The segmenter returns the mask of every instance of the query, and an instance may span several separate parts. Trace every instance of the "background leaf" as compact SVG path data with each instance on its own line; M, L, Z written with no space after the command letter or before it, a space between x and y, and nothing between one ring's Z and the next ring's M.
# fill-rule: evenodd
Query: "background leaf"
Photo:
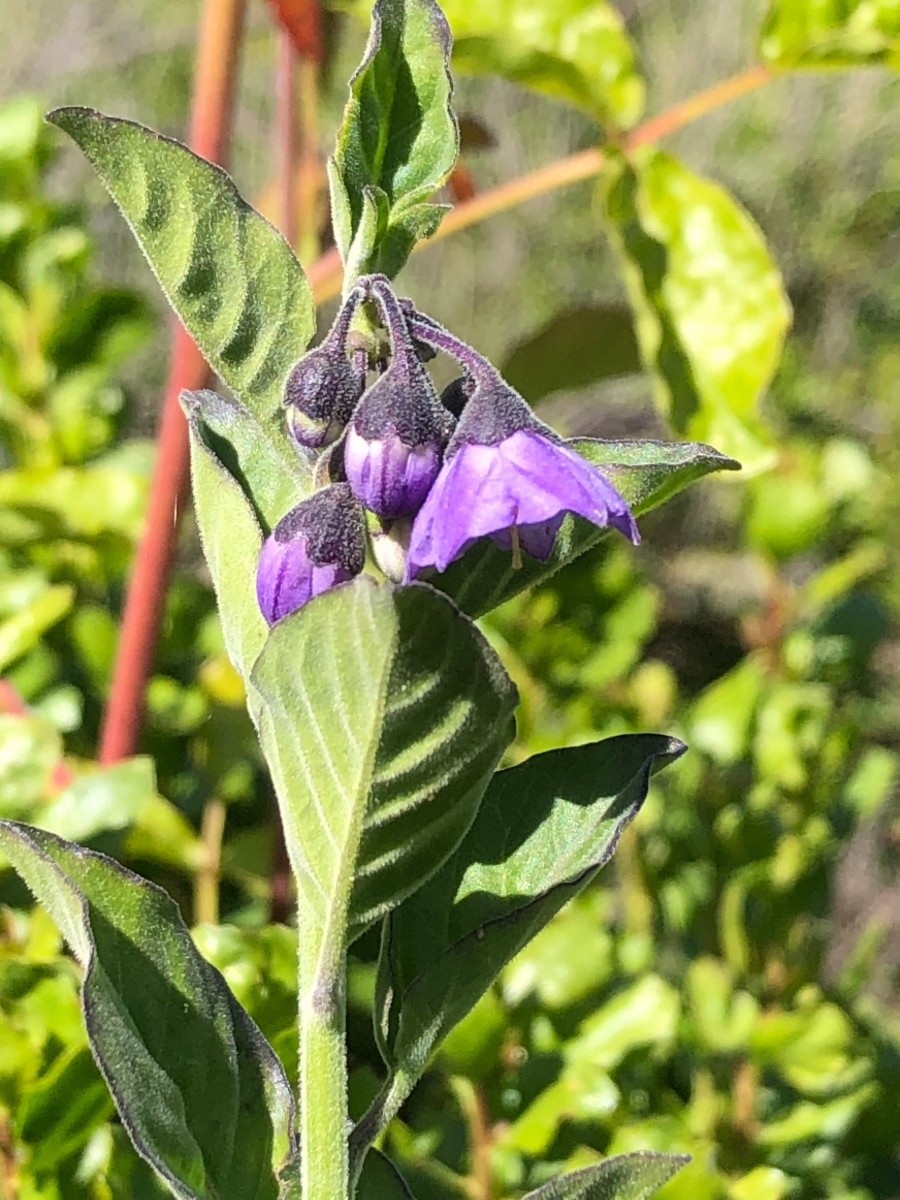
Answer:
M526 1196L522 1200L646 1200L690 1160L686 1156L645 1152L635 1152L614 1157L551 1181Z
M651 773L682 755L684 743L661 735L627 735L584 746L551 751L494 775L469 834L438 874L389 917L379 968L379 1033L384 1056L413 1082L444 1035L465 1015L505 965L596 872L611 857L623 828L635 817L647 793Z
M348 282L366 271L382 271L393 277L402 266L416 241L436 231L445 208L428 202L433 193L447 181L458 154L458 130L449 105L452 87L448 66L451 44L448 26L435 0L376 0L365 56L350 83L350 94L329 168L335 237L345 263Z
M619 11L604 0L522 0L445 0L443 8L454 34L454 66L463 71L494 73L549 95L571 102L613 128L628 129L640 118L644 106L645 84L637 69L634 49Z
M450 595L463 611L474 617L483 615L522 591L547 578L596 544L610 533L578 517L566 516L546 563L524 554L522 568L512 568L511 556L486 538L474 546L457 562L432 580L433 584ZM602 468L626 499L636 515L650 510L694 481L714 471L740 469L740 464L707 445L648 441L576 439L571 442L572 447L589 461Z
M762 58L774 66L785 68L833 66L837 67L870 64L900 65L900 8L890 0L828 0L824 3L810 3L806 0L773 0L761 31L760 50Z
M634 317L625 306L610 305L602 307L584 307L561 313L531 338L515 347L502 368L503 377L531 403L535 404L554 392L578 388L613 377L641 372L643 368L634 328Z
M280 799L292 861L306 911L319 928L345 928L344 912L356 931L398 903L432 873L453 850L472 822L486 784L512 734L516 692L500 663L480 633L447 599L423 584L399 589L363 577L318 597L272 628L251 678L262 700L261 738Z
M292 1103L290 1089L278 1059L215 970L198 953L173 901L162 890L136 876L112 860L29 826L0 821L0 847L39 900L46 905L84 968L83 1008L94 1055L137 1150L166 1180L173 1195L186 1200L264 1200L277 1195L275 1168L289 1150Z
M645 362L655 379L658 404L677 432L713 443L754 469L772 456L756 434L757 406L778 362L791 313L782 282L759 228L723 188L698 176L663 151L639 152L631 162L610 154L604 190L608 227L622 260L625 279L636 314L638 339Z
M291 366L301 357L315 330L315 312L311 289L302 268L280 233L242 199L229 176L220 168L196 156L183 145L129 121L112 118L84 107L56 108L47 118L72 137L90 160L128 222L172 306L216 372L264 425L277 424L284 380Z
M415 1200L411 1192L391 1161L377 1150L373 1149L366 1155L356 1192L356 1200Z

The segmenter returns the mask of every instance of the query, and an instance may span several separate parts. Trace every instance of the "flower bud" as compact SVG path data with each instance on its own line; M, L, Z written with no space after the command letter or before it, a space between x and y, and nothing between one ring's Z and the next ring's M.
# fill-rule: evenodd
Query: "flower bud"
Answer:
M307 354L292 368L285 385L284 401L289 432L301 446L316 449L331 444L340 437L365 387L365 372L349 361L347 354L347 340L351 321L361 294L355 289L341 308L331 330L319 346Z
M256 580L259 606L267 622L271 625L302 606L313 597L359 574L364 564L366 551L364 512L347 484L334 484L317 492L286 514L265 541L260 556Z
M406 325L404 314L387 281L373 283L373 293L382 309L391 340L392 354L389 366L364 394L354 413L345 439L344 462L347 479L356 496L378 517L389 520L414 513L422 505L440 468L443 445L450 430L430 377L420 361Z

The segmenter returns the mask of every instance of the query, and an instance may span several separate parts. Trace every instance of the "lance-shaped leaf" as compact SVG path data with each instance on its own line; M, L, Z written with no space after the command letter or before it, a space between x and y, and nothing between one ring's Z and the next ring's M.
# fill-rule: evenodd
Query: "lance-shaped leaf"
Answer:
M450 855L471 824L489 778L512 735L516 691L484 636L446 598L423 584L400 589L362 577L320 596L273 627L251 677L262 701L261 738L280 800L289 848L307 919L331 937L348 923L355 933L406 897Z
M646 89L636 66L635 52L618 9L604 0L513 0L444 0L443 8L454 35L454 66L463 71L497 74L538 91L574 103L608 126L627 129L641 117Z
M458 130L450 108L452 86L448 66L451 44L449 28L435 0L377 0L372 15L370 34L364 57L350 84L350 95L329 169L335 237L350 280L367 271L382 271L393 277L402 266L416 241L435 232L445 209L429 200L448 178L458 153Z
M781 68L811 67L815 68L881 64L896 67L900 64L900 10L894 0L852 0L846 3L813 3L808 0L773 0L761 31L760 42L761 56L771 65Z
M213 581L226 648L233 665L245 680L265 641L267 625L258 605L255 583L257 566L263 540L261 527L250 501L238 481L226 469L209 443L213 441L209 430L202 421L199 407L188 395L185 406L190 432L191 466L194 506L206 561Z
M755 427L758 402L778 363L791 313L781 279L758 226L723 188L700 177L663 151L639 151L631 161L610 153L603 191L610 233L618 250L637 322L638 340L646 366L654 376L659 407L677 431L715 444L757 470L772 456Z
M620 1155L552 1180L526 1195L522 1200L646 1200L691 1160L686 1156L645 1151Z
M301 357L316 327L312 290L298 261L279 232L242 199L230 177L222 169L198 157L185 146L137 124L85 108L71 107L54 110L47 118L71 136L87 156L127 220L172 306L216 372L263 424L276 426L284 381L291 366Z
M38 899L47 907L85 970L82 998L90 1045L127 1131L140 1155L157 1170L177 1200L276 1200L276 1169L291 1149L292 1100L289 1085L274 1052L231 993L220 974L198 953L173 901L163 891L107 858L29 826L0 821L0 848Z
M620 835L644 802L652 771L674 760L686 749L681 741L660 735L624 735L593 744L547 752L497 774L489 786L470 832L445 866L408 901L393 912L385 926L376 1005L377 1032L383 1054L405 1088L412 1087L438 1043L471 1008L503 968L612 855Z
M524 554L521 568L513 568L511 554L500 549L489 539L482 539L444 573L433 578L433 584L452 597L462 610L474 617L483 615L518 593L545 579L595 545L610 532L578 517L566 516L549 558L543 562ZM666 443L655 441L613 441L577 439L569 444L589 461L602 468L622 494L636 515L649 511L694 481L714 471L740 469L740 464L707 445L690 443Z

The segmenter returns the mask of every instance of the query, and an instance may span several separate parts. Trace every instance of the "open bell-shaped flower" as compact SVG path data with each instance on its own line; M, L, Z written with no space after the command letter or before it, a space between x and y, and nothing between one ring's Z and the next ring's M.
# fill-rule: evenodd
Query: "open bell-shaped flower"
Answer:
M391 340L391 363L363 395L350 421L344 445L344 466L348 482L363 505L385 521L415 513L424 501L440 469L443 448L452 420L443 408L408 331L405 316L388 283L375 277L371 285L374 297L380 305Z
M407 581L431 566L441 572L479 538L490 536L502 547L511 550L517 563L522 549L538 559L547 560L565 515L572 512L598 525L615 527L637 544L641 538L627 502L602 472L582 458L536 417L526 403L488 362L450 336L442 337L426 326L423 335L461 360L476 384L446 449L443 466L413 524L407 560Z
M300 446L316 449L329 445L338 439L346 426L365 387L365 369L360 369L348 359L347 341L354 312L361 298L360 289L354 289L340 309L330 331L319 345L307 354L292 368L285 385L284 400L288 429Z
M270 626L301 607L313 597L359 574L365 562L366 546L364 512L347 484L337 483L321 489L293 509L280 520L263 545L258 565L256 586L259 607Z

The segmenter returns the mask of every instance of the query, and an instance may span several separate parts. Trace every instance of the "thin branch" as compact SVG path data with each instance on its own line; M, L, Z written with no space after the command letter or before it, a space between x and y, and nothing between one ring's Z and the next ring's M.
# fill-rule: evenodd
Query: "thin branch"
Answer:
M189 468L189 449L186 423L178 403L181 390L203 387L210 371L190 336L179 324L175 330L171 362L157 441L157 460L151 487L145 531L137 551L127 591L116 663L101 735L99 760L107 764L133 754L137 748L144 712L146 686L159 633L169 573L177 545L179 504L185 499ZM208 160L223 162L230 139L237 65L244 25L245 0L205 0L201 16L189 140L191 147Z
M551 163L480 194L456 206L447 214L433 237L417 245L418 249L525 202L567 185L591 178L603 170L604 156L602 148L592 147ZM774 73L765 65L757 65L749 70L720 82L641 124L624 139L623 149L632 151L663 138L723 105L758 88L774 78ZM338 252L334 249L315 262L308 272L317 300L321 302L341 293L342 269Z
M204 805L201 821L200 835L203 848L203 861L196 873L194 881L194 920L198 923L217 924L219 919L219 895L222 849L227 812L225 803L220 798L212 797Z

